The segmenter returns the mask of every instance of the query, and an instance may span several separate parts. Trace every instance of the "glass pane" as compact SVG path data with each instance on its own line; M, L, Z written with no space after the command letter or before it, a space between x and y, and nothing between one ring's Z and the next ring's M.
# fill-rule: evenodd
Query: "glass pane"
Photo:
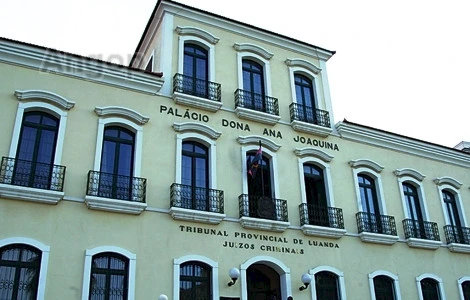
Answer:
M22 129L21 139L19 142L19 147L17 157L19 159L31 161L33 160L34 149L38 130L35 128L24 126Z
M0 266L0 299L12 299L14 281L15 275L15 268L11 267Z
M132 176L132 167L133 149L133 145L124 144L120 144L119 155L118 167L118 171L117 174L125 176Z
M44 130L42 130L41 135L39 142L39 146L36 161L39 162L48 164L52 164L53 162L53 156L55 144L56 136L56 132L52 131Z
M114 171L114 166L116 150L116 146L115 142L109 141L104 141L103 146L101 161L101 172L109 173L113 173Z

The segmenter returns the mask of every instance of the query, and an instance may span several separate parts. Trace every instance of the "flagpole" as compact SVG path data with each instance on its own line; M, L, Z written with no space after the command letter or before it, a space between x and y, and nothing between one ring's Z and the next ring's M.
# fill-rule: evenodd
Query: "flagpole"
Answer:
M264 199L265 193L264 187L263 166L263 156L261 156L260 168L261 174L261 182L262 196ZM261 150L262 145L261 140L259 140L259 146Z

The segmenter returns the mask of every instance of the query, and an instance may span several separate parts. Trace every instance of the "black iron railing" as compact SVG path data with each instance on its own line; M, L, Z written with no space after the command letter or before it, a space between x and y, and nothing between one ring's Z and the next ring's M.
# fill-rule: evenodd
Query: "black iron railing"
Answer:
M220 190L192 186L173 183L170 188L170 203L171 207L175 207L188 209L218 213L223 214L224 212L224 192Z
M247 91L241 89L237 89L234 93L235 99L235 107L245 108L274 115L278 116L279 112L278 99L260 94L255 93Z
M414 238L430 240L440 241L438 226L436 222L423 221L408 219L404 219L402 222L404 230L405 238Z
M395 220L393 216L383 215L377 215L372 213L362 212L358 212L356 215L357 226L358 228L358 233L366 232L382 234L393 235L397 235L396 226Z
M219 102L221 101L221 85L218 83L212 82L205 80L197 79L197 78L176 73L173 79L173 92L177 92L186 94L191 95L202 98Z
M88 174L87 191L86 190L87 195L120 200L132 201L145 203L146 199L146 179L137 177L125 176L95 171L90 170Z
M330 123L329 112L324 110L316 109L311 107L296 103L291 103L289 107L290 109L290 117L291 121L299 121L317 125L330 128L331 127Z
M299 204L300 220L301 225L313 225L327 227L335 228L344 229L344 223L342 209L333 207L324 207L305 203Z
M447 244L455 243L462 244L470 245L470 229L469 227L465 227L450 225L446 225L445 227L444 225L444 230Z
M276 199L264 196L254 196L246 194L241 194L239 197L239 213L240 217L250 217L263 219L267 219L279 221L288 222L287 200Z
M0 183L33 188L56 191L63 191L63 187L66 167L58 165L48 164L18 159L6 157L2 157L0 169Z

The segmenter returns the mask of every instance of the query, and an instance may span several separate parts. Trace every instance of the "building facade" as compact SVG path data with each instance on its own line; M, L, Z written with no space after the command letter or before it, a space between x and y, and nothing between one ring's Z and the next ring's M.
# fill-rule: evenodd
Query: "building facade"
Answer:
M198 299L317 299L425 300L470 299L470 237L469 142L449 148L344 120L335 123L330 96L326 64L335 52L169 0L159 0L128 67L2 38L0 42L0 125L0 155L0 299Z

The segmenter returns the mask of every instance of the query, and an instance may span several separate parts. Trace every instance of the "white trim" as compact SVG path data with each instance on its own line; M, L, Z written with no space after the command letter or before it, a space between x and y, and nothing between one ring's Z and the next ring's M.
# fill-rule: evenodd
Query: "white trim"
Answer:
M369 165L363 165L360 167L356 166L352 168L356 196L358 211L361 212L366 212L365 208L362 206L362 202L358 179L358 175L363 174L367 175L374 180L378 201L380 211L382 215L387 215L387 211L385 198L383 192L383 190L381 174L374 169L369 167Z
M470 282L470 276L465 276L460 278L459 278L457 282L458 284L458 288L459 292L460 300L465 300L463 292L462 284L467 281Z
M35 247L42 252L40 269L39 274L39 278L37 294L37 300L44 300L45 298L46 283L47 275L50 246L44 244L36 240L30 238L22 237L11 237L0 240L0 248L12 244L24 244Z
M263 57L262 53L253 52L249 52L242 48L237 53L237 61L238 83L238 88L243 90L243 72L242 61L245 59L249 59L255 61L263 66L265 95L270 96L272 95L271 76L271 71L270 64L268 58Z
M393 172L398 178L405 177L410 177L416 180L417 181L422 182L426 176L414 169L408 168L405 168L401 169L397 169Z
M295 155L299 157L315 157L321 160L326 163L329 163L335 157L321 150L314 148L308 147L304 147L306 148L296 148L294 151Z
M254 135L250 136L238 136L237 141L240 145L244 145L253 144L259 145L260 140L261 141L262 147L263 149L267 148L272 151L276 152L280 149L281 145L274 142L262 136L259 136Z
M421 280L425 279L426 278L430 278L436 280L438 284L439 294L439 300L446 300L444 289L444 287L442 279L436 275L427 273L425 274L423 274L417 277L416 278L417 289L418 289L419 300L424 300L423 297L421 286Z
M187 122L185 123L173 123L172 128L177 132L197 132L202 134L211 139L216 140L220 137L222 133L217 131L210 127L210 126L198 123L192 122Z
M74 107L75 103L74 101L71 101L57 94L48 91L38 90L26 90L22 91L18 90L15 90L15 95L19 101L34 99L39 99L44 100L57 107L63 110L69 110Z
M219 300L219 276L218 263L204 256L197 255L193 255L189 255L183 256L179 258L175 258L173 262L173 299L180 299L179 290L180 292L180 268L181 264L192 261L202 262L206 264L211 267L211 278L212 288L211 286L212 294L212 300Z
M275 258L268 256L257 256L249 259L240 265L240 274L241 296L241 300L248 300L247 288L248 290L247 281L247 270L252 264L256 263L263 264L268 266L278 273L280 277L281 299L285 299L292 294L291 285L291 273L289 268L281 261Z
M208 43L216 45L220 39L206 30L200 29L196 27L186 26L176 26L175 31L181 36L192 36L193 38L197 37L202 39Z
M402 205L404 213L405 219L411 219L410 213L410 209L404 195L403 186L404 183L409 183L416 187L418 195L423 216L422 216L424 221L429 221L429 216L424 193L423 187L423 183L414 178L410 176L405 175L403 176L397 176L397 180L399 185L400 196L402 201Z
M298 158L298 166L300 182L301 194L301 199L302 203L307 203L305 183L303 170L304 164L309 163L314 165L318 167L323 171L324 185L327 203L329 207L335 207L333 192L333 188L330 165L317 157L310 156L308 157Z
M117 253L126 257L129 261L128 286L128 300L134 300L135 296L136 266L136 254L133 253L125 249L115 246L101 246L91 249L86 249L85 254L84 270L82 288L82 300L88 300L89 294L89 286L91 271L92 257L97 254L105 252L110 252Z
M342 300L347 300L346 293L346 287L344 279L344 273L341 271L337 269L330 266L319 266L317 267L309 270L308 273L313 276L312 281L310 292L312 300L317 300L316 294L315 275L315 274L319 272L326 271L330 272L336 275L337 277L338 282L339 286L340 298Z
M450 185L454 187L456 189L460 189L460 188L463 184L457 180L451 177L446 176L444 177L440 177L433 180L436 185Z
M386 276L392 279L393 281L394 296L394 300L401 300L401 294L399 284L398 276L390 272L382 270L378 270L368 274L369 286L371 298L371 300L375 300L375 288L374 281L373 281L375 277L381 275Z
M180 35L178 39L178 73L183 75L184 65L184 49L185 43L189 43L196 44L204 48L208 53L208 81L215 82L215 44L208 42L208 41L197 36L193 36L189 35L188 36Z
M145 116L134 110L125 107L117 106L108 106L104 107L95 107L94 112L100 117L109 117L113 116L122 118L126 118L133 122L137 124L143 125L147 123L149 121L149 117Z
M454 187L453 185L447 184L438 184L437 187L439 197L446 226L447 225L451 225L450 222L447 210L446 205L443 199L443 191L446 190L452 193L455 198L455 200L459 215L459 218L461 222L461 226L463 227L467 227L468 222L467 224L466 215L464 210L464 206L462 204L461 196L459 190Z

